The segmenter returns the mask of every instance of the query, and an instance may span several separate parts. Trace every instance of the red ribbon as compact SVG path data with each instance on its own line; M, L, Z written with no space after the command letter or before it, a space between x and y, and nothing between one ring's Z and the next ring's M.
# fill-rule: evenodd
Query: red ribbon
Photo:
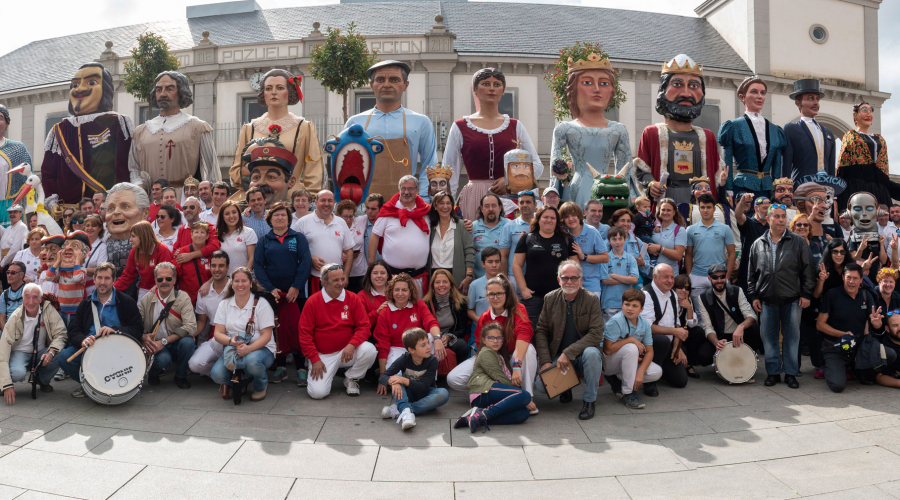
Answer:
M294 76L296 77L292 77L287 80L291 83L293 83L297 91L299 98L299 99L302 104L303 94L301 90L300 84L302 81L302 76Z

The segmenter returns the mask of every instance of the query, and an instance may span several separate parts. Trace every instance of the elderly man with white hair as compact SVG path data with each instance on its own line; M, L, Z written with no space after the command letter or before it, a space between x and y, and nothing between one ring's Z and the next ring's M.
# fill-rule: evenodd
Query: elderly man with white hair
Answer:
M49 301L42 301L41 286L30 282L23 287L23 306L12 313L3 330L2 337L4 341L0 343L0 383L6 404L11 406L15 401L15 393L14 382L21 382L27 380L29 370L32 370L42 392L52 392L51 380L59 368L58 354L65 346L67 339L66 328L59 314Z
M399 182L400 192L393 196L381 209L375 221L369 242L369 264L373 263L377 254L383 255L391 274L395 276L401 272L409 274L415 281L420 292L428 287L428 271L427 266L430 249L430 244L428 216L431 207L418 194L418 180L413 175L404 175Z
M191 386L187 379L188 363L195 350L195 342L193 337L197 327L195 313L189 295L185 292L176 289L177 275L176 267L170 262L161 262L155 266L156 293L148 293L138 302L138 308L143 319L143 332L142 343L149 353L154 354L154 360L149 372L149 385L159 385L161 372L170 365L175 364L175 383L181 389L189 389Z
M192 244L192 236L191 234L194 224L201 221L200 214L203 211L200 200L196 197L191 196L185 199L182 209L184 218L182 224L178 230L178 235L174 247L176 249L173 253L176 263L181 264L196 259L209 259L213 252L220 249L221 244L217 236L215 225L210 225L205 246L201 249L186 253L178 251L181 248Z

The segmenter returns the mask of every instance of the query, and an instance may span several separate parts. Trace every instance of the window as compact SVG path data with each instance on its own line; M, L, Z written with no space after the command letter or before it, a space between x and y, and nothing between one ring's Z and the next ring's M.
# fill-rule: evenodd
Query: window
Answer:
M59 121L67 116L69 116L69 112L59 112L46 115L45 122L45 131L44 138L48 135L50 131Z
M242 123L248 123L252 120L261 116L266 112L266 108L258 104L256 95L252 97L246 97L242 98Z
M507 114L511 118L517 118L516 113L517 108L516 106L517 102L516 101L517 93L516 89L511 89L507 88L499 103L499 112L502 114Z
M355 113L359 114L370 110L375 107L376 101L374 93L366 92L359 92L355 94Z
M139 125L144 123L153 118L159 116L160 111L158 108L154 108L151 112L149 105L139 106Z
M720 109L718 103L714 103L706 102L702 109L701 115L693 122L693 125L711 130L715 136L718 136L718 132L720 124Z
M813 24L809 29L809 34L813 41L820 44L824 44L828 38L828 33L827 29L823 26L819 24Z

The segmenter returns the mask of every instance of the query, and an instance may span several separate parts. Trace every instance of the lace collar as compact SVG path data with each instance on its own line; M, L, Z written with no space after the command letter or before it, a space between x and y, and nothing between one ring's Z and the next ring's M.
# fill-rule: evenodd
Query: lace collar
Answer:
M180 111L176 114L171 116L158 116L144 123L152 134L156 134L159 130L163 130L167 133L170 133L176 130L185 124L193 118L192 115Z
M73 126L77 127L86 123L89 123L101 116L108 115L115 115L116 113L112 111L104 112L83 115L70 115L64 118L66 120Z
M503 132L509 126L510 122L510 117L504 113L504 121L502 125L494 129L490 130L481 128L473 124L470 120L469 116L464 117L466 123L469 128L478 132L489 135L496 134Z
M282 134L296 127L302 120L302 118L289 112L286 116L278 120L270 120L267 112L252 122L254 128L260 133L264 135L269 135L269 127L272 125L278 125L281 129Z

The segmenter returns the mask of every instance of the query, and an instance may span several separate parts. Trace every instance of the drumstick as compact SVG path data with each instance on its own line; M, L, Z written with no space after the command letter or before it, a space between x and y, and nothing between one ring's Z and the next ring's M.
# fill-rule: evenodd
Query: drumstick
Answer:
M86 349L86 347L82 347L77 351L76 351L72 356L67 359L67 362L71 363L76 358L83 353Z

